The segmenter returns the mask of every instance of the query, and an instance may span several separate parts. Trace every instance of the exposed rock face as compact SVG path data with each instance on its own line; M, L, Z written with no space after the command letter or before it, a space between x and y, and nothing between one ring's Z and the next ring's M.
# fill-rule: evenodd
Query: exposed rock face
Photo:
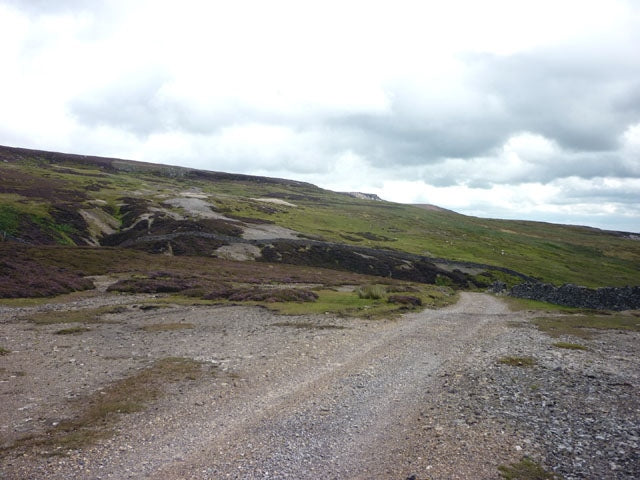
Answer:
M511 296L536 300L573 307L599 309L618 310L616 311L640 309L640 286L614 287L604 287L596 289L592 289L571 284L566 284L559 287L549 284L528 282L513 287L509 292Z
M382 201L382 199L376 194L367 193L359 192L338 192L355 198L361 199L378 201Z

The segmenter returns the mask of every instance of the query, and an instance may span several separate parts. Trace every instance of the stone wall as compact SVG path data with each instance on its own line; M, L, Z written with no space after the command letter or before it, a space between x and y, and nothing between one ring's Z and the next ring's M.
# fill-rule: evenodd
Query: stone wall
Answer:
M536 300L573 307L609 310L631 310L640 309L640 286L614 287L604 287L596 289L592 289L571 284L567 284L557 287L549 284L529 282L514 286L508 294L515 297Z

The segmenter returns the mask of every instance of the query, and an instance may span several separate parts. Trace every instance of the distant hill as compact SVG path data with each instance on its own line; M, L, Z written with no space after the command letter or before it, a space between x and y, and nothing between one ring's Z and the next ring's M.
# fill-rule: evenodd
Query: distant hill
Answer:
M383 201L375 195L331 192L307 183L290 180L210 171L117 159L0 147L0 240L28 246L56 246L122 249L174 256L197 256L321 267L424 282L483 288L498 279L511 284L533 278L557 284L568 282L589 286L640 284L640 242L629 235L583 227L469 217L431 205L406 205Z

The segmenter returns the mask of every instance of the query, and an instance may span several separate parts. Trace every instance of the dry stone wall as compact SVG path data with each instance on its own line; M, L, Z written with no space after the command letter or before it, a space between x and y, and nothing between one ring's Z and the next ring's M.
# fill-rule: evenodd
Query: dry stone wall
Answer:
M620 311L640 309L640 286L614 287L604 287L596 289L592 289L571 284L566 284L559 287L549 284L528 282L511 287L509 295L516 297L536 300L573 307Z

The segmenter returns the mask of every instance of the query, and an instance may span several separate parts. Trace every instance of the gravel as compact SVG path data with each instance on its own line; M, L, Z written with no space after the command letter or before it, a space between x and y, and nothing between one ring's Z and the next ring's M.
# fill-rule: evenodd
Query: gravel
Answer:
M167 385L165 395L140 412L120 416L113 435L79 450L62 451L63 455L48 456L35 449L8 448L0 453L0 477L10 479L94 479L341 478L500 479L497 466L519 461L524 455L566 478L640 478L639 333L608 332L586 341L587 351L563 350L529 324L531 313L511 313L497 297L463 292L459 303L443 310L427 310L392 321L353 320L327 315L280 317L260 308L175 306L145 311L136 306L145 297L98 293L96 297L82 300L81 304L0 309L0 345L12 352L0 358L0 439L6 448L23 435L43 433L53 424L76 414L71 399L82 398L167 356L189 357L215 366L219 374ZM112 323L87 324L91 331L76 335L53 335L60 325L35 326L27 321L29 313L50 308L82 308L120 302L127 310L107 317ZM529 368L500 364L497 360L506 355L532 356L537 362ZM162 323L191 323L194 328L146 333L141 326ZM299 321L305 328L286 326Z

